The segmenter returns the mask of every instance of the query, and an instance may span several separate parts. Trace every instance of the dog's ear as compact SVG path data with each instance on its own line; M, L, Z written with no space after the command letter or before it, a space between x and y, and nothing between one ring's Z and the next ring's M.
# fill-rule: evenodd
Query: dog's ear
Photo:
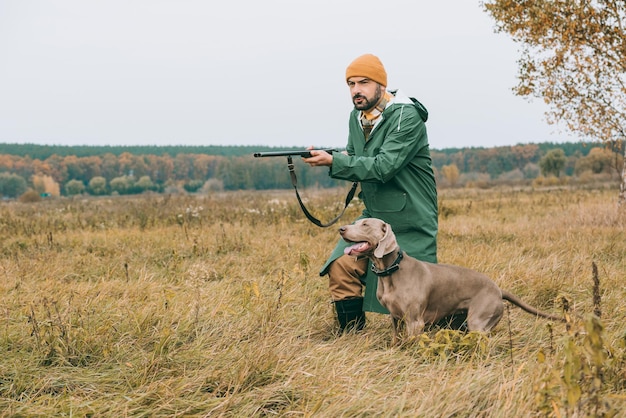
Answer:
M384 223L383 226L384 231L384 235L379 241L377 246L374 251L374 255L376 258L380 258L394 250L397 244L396 243L395 235L393 234L391 226L387 223Z

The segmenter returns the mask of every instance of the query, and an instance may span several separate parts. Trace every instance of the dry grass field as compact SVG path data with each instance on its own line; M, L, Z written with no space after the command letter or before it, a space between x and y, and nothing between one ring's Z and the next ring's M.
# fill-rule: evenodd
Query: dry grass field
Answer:
M369 313L365 332L337 336L326 281L317 271L338 239L337 228L320 229L305 220L291 191L230 193L206 196L181 195L47 200L31 204L0 202L0 416L145 417L203 416L228 417L555 417L616 416L626 410L626 218L617 214L617 190L552 190L444 190L440 192L439 262L463 265L489 274L497 283L540 309L572 318L567 325L536 318L512 306L489 336L436 329L392 347L388 316ZM303 190L313 213L328 220L340 210L344 189L325 191ZM344 217L347 224L361 212L360 203L355 200Z

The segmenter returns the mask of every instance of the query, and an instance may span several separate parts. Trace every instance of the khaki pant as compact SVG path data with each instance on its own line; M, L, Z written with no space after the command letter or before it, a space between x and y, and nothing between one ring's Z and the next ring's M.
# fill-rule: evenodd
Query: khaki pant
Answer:
M368 264L368 258L361 258L356 261L354 257L343 255L331 263L328 270L329 282L329 288L333 302L342 300L363 297L363 285L360 279L365 277Z

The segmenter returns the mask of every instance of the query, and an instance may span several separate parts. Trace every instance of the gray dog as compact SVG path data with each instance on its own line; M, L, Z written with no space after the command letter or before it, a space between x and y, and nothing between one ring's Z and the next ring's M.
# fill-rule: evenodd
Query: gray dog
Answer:
M467 311L467 330L486 332L496 326L502 317L504 308L503 299L512 303L532 314L556 321L563 321L563 318L542 312L525 303L512 293L501 290L487 275L459 266L423 262L409 256L400 249L390 225L374 217L357 220L354 224L342 226L339 231L344 241L354 244L345 249L345 254L357 257L369 257L372 262L372 269L378 276L377 299L390 312L394 331L394 343L397 342L399 329L402 323L406 323L408 336L416 336L421 333L425 325L434 323L442 318L457 312Z

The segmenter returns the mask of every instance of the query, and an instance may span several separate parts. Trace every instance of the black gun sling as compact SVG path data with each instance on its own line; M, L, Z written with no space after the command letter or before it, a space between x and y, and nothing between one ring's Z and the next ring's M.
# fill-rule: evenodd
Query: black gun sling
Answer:
M293 160L291 156L288 156L288 167L290 174L291 179L296 195L299 204L303 212L308 219L314 224L319 227L327 227L332 225L336 223L341 217L344 213L349 204L352 200L355 194L359 182L353 182L352 186L346 197L345 201L345 205L343 209L339 215L327 223L323 223L312 215L305 206L302 201L297 188L297 179L294 168Z

